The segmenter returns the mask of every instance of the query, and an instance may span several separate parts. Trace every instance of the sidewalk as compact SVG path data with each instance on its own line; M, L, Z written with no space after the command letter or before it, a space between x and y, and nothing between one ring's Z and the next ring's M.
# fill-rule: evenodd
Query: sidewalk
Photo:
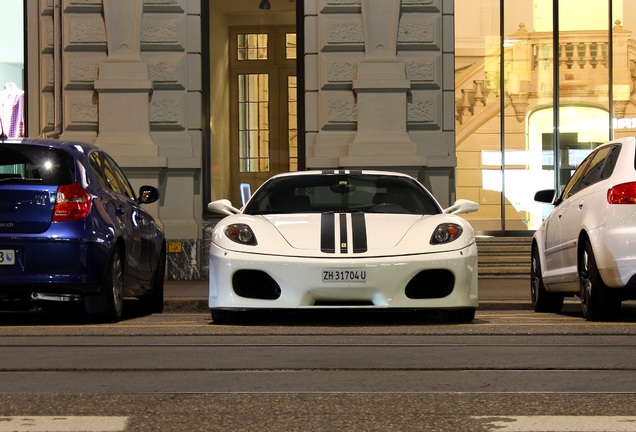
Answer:
M529 278L479 278L479 309L483 310L520 309L531 309ZM208 297L208 281L203 280L199 281L168 281L164 283L166 311L184 311L188 310L199 311L208 311L207 301Z

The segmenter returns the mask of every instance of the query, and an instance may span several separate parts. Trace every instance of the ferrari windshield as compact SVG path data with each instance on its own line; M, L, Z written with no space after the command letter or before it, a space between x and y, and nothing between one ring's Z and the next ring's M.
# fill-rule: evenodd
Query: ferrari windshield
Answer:
M284 176L272 179L257 191L244 209L244 214L299 213L352 212L412 214L423 215L440 214L442 210L434 198L420 185L412 179L397 176L368 174L317 174Z

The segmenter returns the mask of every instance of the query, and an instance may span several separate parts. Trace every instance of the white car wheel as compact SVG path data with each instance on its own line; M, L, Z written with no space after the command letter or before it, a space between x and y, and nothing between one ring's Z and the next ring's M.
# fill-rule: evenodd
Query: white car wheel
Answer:
M590 321L610 321L616 319L620 312L621 300L618 292L607 287L604 283L598 271L593 251L590 243L586 240L580 259L579 269L580 287L580 296L583 314L586 319Z
M531 259L531 299L533 308L535 312L544 312L559 313L562 309L564 300L564 296L559 294L548 292L545 287L542 279L539 252L536 246L533 245Z

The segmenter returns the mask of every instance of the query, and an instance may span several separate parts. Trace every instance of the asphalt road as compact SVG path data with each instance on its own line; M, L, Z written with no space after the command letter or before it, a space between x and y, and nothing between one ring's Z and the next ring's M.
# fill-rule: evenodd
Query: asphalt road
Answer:
M39 431L329 431L333 430L364 431L406 430L446 431L636 431L636 305L626 304L620 322L592 324L583 320L577 303L568 301L562 314L537 314L524 307L480 309L473 324L440 324L435 316L423 314L353 313L265 315L241 325L215 325L207 312L193 311L143 316L129 303L125 320L113 325L91 324L65 313L0 313L0 430Z

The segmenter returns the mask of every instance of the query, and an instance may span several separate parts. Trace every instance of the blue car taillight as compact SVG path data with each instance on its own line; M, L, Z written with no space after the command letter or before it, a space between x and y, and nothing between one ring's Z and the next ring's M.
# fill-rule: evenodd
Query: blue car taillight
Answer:
M59 186L57 192L56 201L52 221L57 222L80 220L86 217L90 211L92 204L91 196L77 183L73 183L68 185Z

